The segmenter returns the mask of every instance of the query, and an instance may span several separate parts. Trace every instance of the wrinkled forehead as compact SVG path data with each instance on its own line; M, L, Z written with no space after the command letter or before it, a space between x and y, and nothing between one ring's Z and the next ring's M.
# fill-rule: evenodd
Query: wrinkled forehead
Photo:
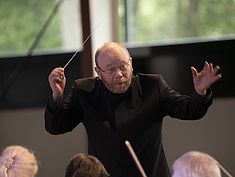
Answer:
M97 52L98 52L96 57L97 57L96 59L99 64L100 65L114 63L122 62L123 61L128 62L128 61L130 57L128 50L124 47L117 43L108 43L100 48Z

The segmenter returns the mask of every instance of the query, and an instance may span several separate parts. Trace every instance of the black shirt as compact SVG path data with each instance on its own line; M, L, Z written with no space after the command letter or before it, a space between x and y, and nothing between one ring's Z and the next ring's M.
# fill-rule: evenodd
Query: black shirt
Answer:
M200 96L194 91L192 96L182 95L170 88L159 74L139 74L132 79L131 85L126 93L122 94L112 94L107 90L101 80L97 78L89 78L76 80L70 93L63 103L55 104L50 98L45 113L45 122L46 130L53 134L59 134L71 131L81 122L85 126L88 137L88 143L89 153L97 157L103 164L112 177L136 177L141 176L125 146L124 141L129 140L139 159L148 177L169 177L170 175L162 144L162 126L163 118L168 115L174 118L189 120L199 119L203 117L212 101L212 95L210 89L205 97Z

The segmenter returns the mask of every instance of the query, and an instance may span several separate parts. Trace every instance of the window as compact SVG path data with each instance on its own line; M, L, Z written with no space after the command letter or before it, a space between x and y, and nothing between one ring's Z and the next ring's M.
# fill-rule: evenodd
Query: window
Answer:
M119 28L119 40L125 42L129 42L140 43L140 44L152 42L156 43L170 43L184 40L209 39L216 39L229 37L230 38L234 38L235 34L235 0L160 0L119 0L119 17L120 21Z
M61 50L59 51L68 50L72 50L77 48L81 42L80 16L79 7L78 1L74 0L65 1L61 0L23 0L19 1L15 0L9 0L5 1L0 1L0 5L1 9L0 14L1 21L0 22L0 55L28 55L32 48L32 52L47 52ZM59 8L53 14L53 10L59 2L61 2ZM49 22L47 27L45 25L47 20ZM48 20L51 15L51 21ZM45 27L45 31L43 31L43 27ZM40 37L40 31L42 35Z

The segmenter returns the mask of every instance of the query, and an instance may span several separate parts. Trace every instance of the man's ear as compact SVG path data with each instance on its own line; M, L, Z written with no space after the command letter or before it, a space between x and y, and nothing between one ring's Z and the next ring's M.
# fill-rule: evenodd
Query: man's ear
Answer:
M100 71L98 67L95 67L95 70L100 80L103 80L101 78Z
M130 57L130 63L132 72L133 70L132 61L132 57Z

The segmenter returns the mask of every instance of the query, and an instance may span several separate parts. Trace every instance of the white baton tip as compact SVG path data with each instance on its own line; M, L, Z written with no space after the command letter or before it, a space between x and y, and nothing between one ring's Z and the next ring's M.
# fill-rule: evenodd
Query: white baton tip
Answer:
M131 145L130 144L128 140L125 140L125 144L127 145Z

